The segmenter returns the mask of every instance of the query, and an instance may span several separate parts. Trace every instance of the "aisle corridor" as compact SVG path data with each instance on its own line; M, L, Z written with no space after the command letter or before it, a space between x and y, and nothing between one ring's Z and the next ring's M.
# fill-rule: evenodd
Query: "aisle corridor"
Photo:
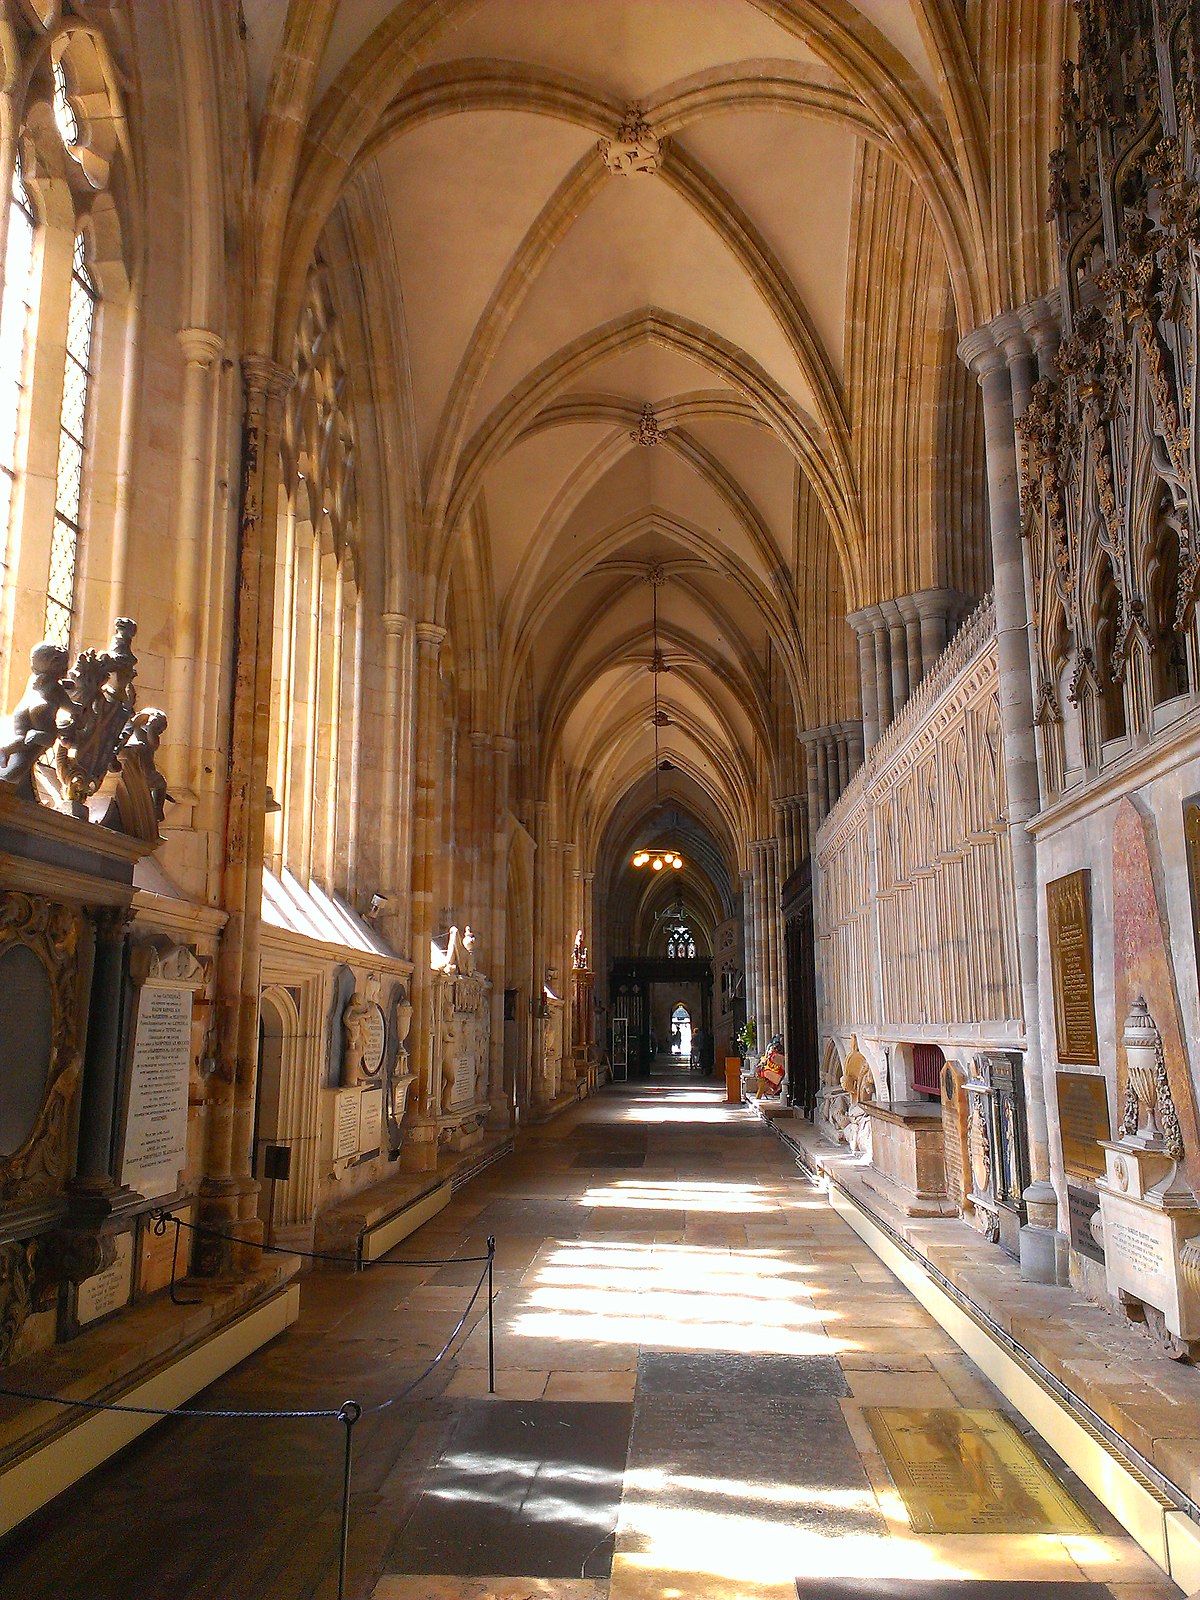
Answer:
M530 1600L680 1600L743 1597L812 1597L893 1595L886 1578L1026 1580L1073 1585L1078 1599L1167 1600L1176 1590L1062 1467L1057 1532L998 1532L1038 1510L1032 1491L985 1505L986 1533L914 1532L865 1414L871 1407L931 1411L943 1437L952 1437L961 1411L999 1408L998 1395L800 1175L789 1153L748 1110L727 1108L708 1081L685 1074L609 1090L548 1127L522 1135L516 1155L498 1163L396 1253L403 1256L469 1256L497 1236L498 1394L488 1398L485 1324L478 1320L456 1359L411 1400L358 1425L350 1592L360 1600ZM0 1594L34 1600L286 1600L334 1594L340 1430L327 1422L169 1421L18 1531L0 1552ZM386 1399L435 1351L459 1314L479 1269L454 1265L306 1278L300 1323L200 1398L201 1405L317 1405ZM964 1494L993 1480L967 1447L960 1467ZM943 1504L956 1503L953 1480L938 1482ZM818 1580L873 1580L872 1588Z

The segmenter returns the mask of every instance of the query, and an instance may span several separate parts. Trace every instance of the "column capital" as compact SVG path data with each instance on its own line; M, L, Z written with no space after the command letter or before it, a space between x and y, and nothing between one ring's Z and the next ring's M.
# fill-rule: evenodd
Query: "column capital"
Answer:
M1061 304L1060 294L1057 288L1046 295L1023 306L1016 314L1035 351L1039 352L1045 345L1056 345L1062 337Z
M590 885L594 882L595 876L595 871L586 871L580 873L581 880L586 885Z
M288 393L294 381L294 374L269 357L261 354L246 354L240 359L247 398L258 395L269 401L279 401Z
M406 614L390 611L383 611L381 615L381 622L386 634L393 637L399 637L403 635L409 624L409 619Z
M438 649L447 635L447 629L435 623L427 621L418 621L414 626L414 632L418 644L428 649Z
M497 752L506 756L510 756L517 750L517 742L515 738L502 734L492 734L492 740L493 746Z
M208 329L196 327L187 327L179 330L177 336L185 358L188 363L207 368L220 356L224 346L224 342L220 335Z
M846 620L848 624L861 639L872 632L882 624L883 620L881 609L878 605L872 605L860 609L847 615Z
M1007 367L1007 362L990 324L983 324L966 335L957 346L957 355L980 380L998 368Z

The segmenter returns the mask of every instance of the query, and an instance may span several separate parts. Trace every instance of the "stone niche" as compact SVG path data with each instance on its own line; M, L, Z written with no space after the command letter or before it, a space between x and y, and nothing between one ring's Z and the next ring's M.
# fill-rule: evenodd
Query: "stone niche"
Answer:
M453 926L444 944L434 941L433 960L433 1045L435 1053L432 1080L435 1086L439 1146L461 1153L482 1140L490 1108L489 1096L490 1033L491 1027L490 980L477 968L474 937L469 926L461 933Z

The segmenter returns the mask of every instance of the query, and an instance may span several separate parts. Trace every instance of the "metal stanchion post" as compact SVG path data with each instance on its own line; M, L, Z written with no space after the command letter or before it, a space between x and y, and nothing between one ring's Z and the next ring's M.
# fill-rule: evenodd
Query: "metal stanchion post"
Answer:
M496 1242L495 1236L489 1236L487 1243L488 1259L487 1264L488 1286L488 1350L489 1372L489 1394L495 1394L495 1359L494 1336L494 1281L493 1270Z
M352 1470L352 1449L353 1427L362 1415L362 1407L358 1402L351 1400L342 1404L337 1415L345 1428L345 1438L337 1600L345 1600L345 1590L348 1554L350 1505Z

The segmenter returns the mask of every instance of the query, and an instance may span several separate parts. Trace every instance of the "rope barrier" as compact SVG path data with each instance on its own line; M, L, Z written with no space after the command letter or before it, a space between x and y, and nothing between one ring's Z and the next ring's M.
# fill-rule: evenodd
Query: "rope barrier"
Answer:
M310 1251L244 1239L204 1225L190 1222L165 1209L160 1209L149 1212L154 1224L154 1232L157 1237L162 1236L168 1223L174 1223L177 1230L183 1229L242 1247L254 1248L264 1253L276 1253L296 1256L302 1259L327 1262L348 1266L361 1270L374 1266L402 1267L419 1266L440 1266L481 1263L489 1259L487 1255L458 1256L447 1258L361 1259L357 1256L346 1256Z
M365 1415L379 1415L410 1396L451 1352L487 1282L489 1393L495 1393L494 1325L494 1278L495 1236L489 1236L485 1256L446 1258L440 1261L371 1263L387 1265L450 1265L468 1261L485 1263L464 1310L442 1347L415 1378L388 1399L366 1408L357 1400L346 1400L337 1408L241 1410L205 1407L157 1407L62 1396L0 1384L0 1396L95 1412L108 1412L158 1418L189 1418L203 1420L333 1420L341 1423L345 1429L342 1459L342 1496L339 1538L337 1600L345 1600L353 1465L353 1427ZM215 1232L180 1220L164 1210L152 1213L156 1235L162 1237L168 1222L175 1222L171 1288L172 1302L185 1305L199 1302L176 1300L175 1268L180 1228L187 1225L197 1232ZM218 1234L234 1243L243 1243L228 1235Z

